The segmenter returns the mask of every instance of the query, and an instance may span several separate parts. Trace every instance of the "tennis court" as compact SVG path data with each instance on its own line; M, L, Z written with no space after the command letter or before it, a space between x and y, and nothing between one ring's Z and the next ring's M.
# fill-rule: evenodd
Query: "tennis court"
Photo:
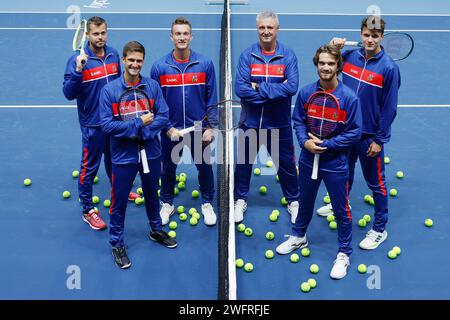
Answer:
M140 41L148 49L143 74L148 76L152 62L173 49L169 38L170 24L179 14L186 17L193 23L194 37L192 48L210 57L219 71L222 7L199 0L173 1L169 4L120 4L113 0L99 8L88 7L93 1L39 1L8 2L0 4L0 65L3 75L0 79L0 182L0 237L3 247L0 277L0 299L94 299L217 300L218 272L218 228L208 228L201 222L195 227L178 220L177 238L179 245L176 250L168 250L148 240L148 229L144 207L130 203L127 210L125 236L133 267L125 271L115 267L108 242L109 232L93 232L80 219L76 179L72 178L72 171L79 169L80 133L75 104L65 99L62 93L63 75L66 61L72 53L71 46L74 30L66 27L72 13L66 10L73 5L80 7L83 19L98 14L107 20L109 32L108 43L120 51L124 43L130 40ZM392 128L392 138L384 152L392 161L386 167L387 187L398 189L398 196L389 200L388 238L376 251L362 251L356 246L370 227L359 228L357 222L365 214L372 214L373 208L362 200L369 192L358 164L351 198L353 221L353 252L347 277L339 281L330 280L329 273L337 246L336 231L329 230L326 219L314 216L308 232L311 255L300 259L300 263L291 263L288 256L276 256L270 261L263 256L267 249L274 249L291 229L290 216L280 202L282 194L273 169L273 175L253 176L245 223L254 230L252 238L236 231L236 256L254 264L253 273L237 269L237 298L241 300L404 299L450 299L448 269L450 254L448 250L450 220L447 212L450 190L450 150L447 137L450 133L450 91L442 88L450 79L450 74L442 71L447 66L450 41L450 3L443 1L429 1L426 7L410 1L397 1L393 4L385 0L377 2L387 23L387 30L411 33L416 47L409 58L398 63L402 77L397 117ZM367 1L333 3L300 5L293 1L284 1L273 8L271 1L249 1L247 5L232 5L231 40L233 73L240 53L257 39L255 28L255 14L266 8L278 11L281 25L279 40L292 48L299 58L300 87L317 79L312 59L315 50L336 35L358 40L360 20L371 3ZM200 208L201 200L190 197L192 189L198 189L195 166L183 163L177 171L188 173L187 187L175 199L175 205ZM93 193L101 198L99 208L108 222L107 209L100 204L109 197L109 183L102 164ZM299 285L313 276L319 285L309 293L301 293ZM80 288L72 289L68 285L75 269L80 271ZM396 260L390 260L386 253L394 246L400 246L403 252ZM374 267L375 274L359 274L356 267L361 263ZM277 223L269 221L269 213L277 208L282 212ZM322 185L316 203L316 208L322 205L326 191ZM318 275L309 274L309 266L315 262L321 267ZM370 288L369 283L373 276L379 276L380 288ZM275 232L275 241L266 241L265 234L269 231ZM424 226L425 218L433 218L434 224L431 229ZM259 195L258 188L267 185L268 195ZM64 189L72 193L71 199L62 199ZM395 178L398 169L406 174L402 180ZM22 185L25 178L33 180L29 188ZM300 150L296 142L297 159ZM137 177L135 188L141 183Z

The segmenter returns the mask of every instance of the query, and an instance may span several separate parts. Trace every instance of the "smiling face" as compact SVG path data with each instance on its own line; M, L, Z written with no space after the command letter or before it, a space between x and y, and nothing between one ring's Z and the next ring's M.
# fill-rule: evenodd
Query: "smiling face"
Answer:
M142 52L134 51L130 51L132 52L128 52L126 56L122 58L126 75L130 78L135 78L139 75L144 63L144 55Z
M328 82L337 79L338 71L338 62L336 58L332 55L328 53L322 52L324 53L320 53L317 64L317 70L320 80L323 81Z

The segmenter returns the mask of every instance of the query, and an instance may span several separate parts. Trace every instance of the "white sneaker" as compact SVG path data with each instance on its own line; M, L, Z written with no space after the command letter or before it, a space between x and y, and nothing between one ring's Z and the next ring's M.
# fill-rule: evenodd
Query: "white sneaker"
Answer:
M341 279L346 276L347 272L347 268L350 264L349 258L346 254L339 252L335 261L332 269L330 273L330 277L334 279Z
M362 249L369 250L376 249L382 242L386 240L388 235L386 229L382 232L377 232L372 229L367 232L367 233L365 238L360 242L359 247Z
M328 217L328 216L333 214L334 213L333 210L331 203L329 204L328 204L319 208L316 212L319 216ZM351 211L351 207L349 204L349 208Z
M241 199L239 199L235 202L234 211L235 223L239 223L243 221L244 212L245 212L247 208L247 204L245 200Z
M204 223L209 226L211 226L215 225L217 220L216 215L212 206L210 203L203 203L201 207L201 211L204 217Z
M308 246L308 242L306 236L302 237L298 237L290 235L288 235L284 236L289 238L284 242L277 246L276 251L279 254L288 254L297 249L306 247Z
M291 223L294 224L295 224L296 219L298 214L299 206L299 202L297 201L292 201L288 206L288 212L290 213L291 217Z
M170 216L174 214L175 213L175 209L173 205L171 205L168 203L163 203L160 211L160 215L162 220L162 225L166 225L169 222Z

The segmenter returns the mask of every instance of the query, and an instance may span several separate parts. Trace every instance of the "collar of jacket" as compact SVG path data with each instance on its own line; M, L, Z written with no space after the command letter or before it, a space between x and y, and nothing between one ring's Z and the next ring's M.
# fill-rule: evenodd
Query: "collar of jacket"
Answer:
M91 49L89 45L89 41L87 41L87 42L84 49L86 54L91 58L100 59L100 58L96 56L96 55ZM107 47L106 43L104 47L105 53L104 59L105 58L111 54L113 53L112 48L108 46Z
M139 74L140 79L139 84L136 86L131 86L127 83L126 83L124 78L124 74L123 72L120 78L121 83L122 87L124 90L134 88L141 88L147 85L147 84L144 78L140 75Z
M261 47L259 43L259 42L252 44L251 53L254 55L262 59L263 59L264 53L263 55ZM276 46L274 55L271 58L271 59L275 57L284 57L285 55L284 45L276 41Z
M190 65L194 63L198 63L198 55L194 50L190 49L190 55L189 60L186 65ZM169 54L166 55L165 62L166 63L169 65L175 65L176 63L176 62L173 55L174 51L173 49Z
M381 59L384 55L384 51L385 53L383 46L381 46L381 51L374 56L369 59L369 60L373 59L377 60ZM365 60L365 49L362 47L358 49L358 51L359 55L363 57Z
M338 78L338 84L331 94L337 96L335 95L339 95L343 88L342 83ZM316 92L319 91L325 91L324 88L322 88L320 84L320 80L319 79L316 83Z

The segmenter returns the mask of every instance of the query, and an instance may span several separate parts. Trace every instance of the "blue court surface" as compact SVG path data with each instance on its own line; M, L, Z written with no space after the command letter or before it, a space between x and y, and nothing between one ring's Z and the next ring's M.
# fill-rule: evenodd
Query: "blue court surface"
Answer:
M152 62L173 49L169 37L171 21L182 14L192 22L194 33L192 48L212 58L219 71L221 7L200 0L172 1L168 4L138 1L125 5L124 1L98 1L77 1L27 1L0 3L0 69L3 73L0 82L0 241L2 245L0 273L0 299L41 299L217 300L218 284L218 227L206 227L202 219L196 227L180 221L176 214L178 249L169 250L149 240L147 220L143 207L130 203L127 210L125 239L133 266L126 271L115 267L108 242L108 231L94 232L82 221L78 202L77 181L71 175L80 165L80 133L75 103L64 98L62 88L65 63L71 54L73 13L78 7L83 19L97 14L108 20L109 36L108 43L120 51L125 41L136 40L142 42L148 51L143 73L148 76ZM329 229L326 219L314 215L308 233L311 255L291 264L288 256L276 256L270 261L263 256L267 249L274 249L291 230L290 216L280 202L282 194L273 169L267 175L253 176L245 224L254 230L252 238L236 231L236 256L254 264L252 273L237 268L237 299L242 300L333 300L450 299L448 268L450 262L448 205L450 190L450 91L444 87L450 80L450 73L446 72L450 39L450 6L448 1L428 1L426 8L417 1L384 1L377 1L387 23L387 31L407 31L415 40L415 50L409 58L398 63L402 77L398 113L392 128L392 138L384 152L392 161L386 167L388 189L397 188L398 195L389 199L388 239L375 251L361 251L357 245L371 226L360 228L356 222L365 214L373 215L373 207L363 201L364 195L369 193L358 164L351 199L353 222L353 252L347 277L339 281L330 280L329 274L337 249L337 232ZM280 22L279 40L294 49L299 59L300 85L305 85L317 79L312 59L315 50L336 35L358 40L360 19L366 14L370 1L333 1L304 5L299 1L282 1L273 9L273 1L249 1L247 5L232 6L232 66L236 65L240 53L257 39L255 28L255 14L264 9L277 10ZM198 188L195 166L183 163L177 170L188 174L187 188L175 198L175 204L200 209L201 201L190 196L192 190ZM99 209L108 222L108 211L102 204L109 196L109 182L102 165L93 193L100 197ZM314 277L319 285L309 293L299 291L300 284ZM386 254L394 246L399 246L403 251L396 260L389 259ZM322 185L316 200L316 207L322 206L326 190ZM270 222L269 215L274 208L282 212L277 222ZM361 262L373 272L360 275L356 269ZM321 269L315 276L309 272L309 265L317 263ZM257 190L263 185L268 187L268 195L260 195ZM432 218L435 224L430 228L423 226L426 218ZM268 230L276 233L273 241L265 240ZM23 183L24 178L32 178L32 185L26 188ZM73 195L68 200L61 197L65 189ZM265 153L255 166L264 167ZM406 175L402 180L395 177L399 169ZM134 188L141 186L137 177ZM75 281L81 287L73 288Z

